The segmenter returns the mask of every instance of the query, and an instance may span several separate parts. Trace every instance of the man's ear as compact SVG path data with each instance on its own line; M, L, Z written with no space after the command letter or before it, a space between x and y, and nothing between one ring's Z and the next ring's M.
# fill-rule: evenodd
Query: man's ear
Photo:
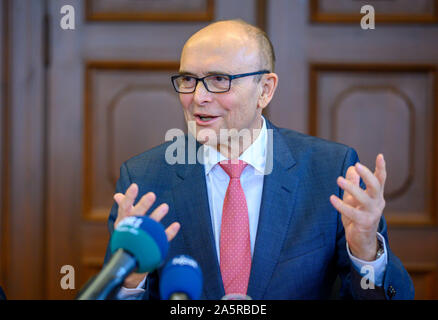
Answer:
M270 74L265 74L260 81L261 81L261 93L258 100L258 107L262 108L263 109L269 104L273 97L277 87L278 83L278 75L275 73L268 73Z

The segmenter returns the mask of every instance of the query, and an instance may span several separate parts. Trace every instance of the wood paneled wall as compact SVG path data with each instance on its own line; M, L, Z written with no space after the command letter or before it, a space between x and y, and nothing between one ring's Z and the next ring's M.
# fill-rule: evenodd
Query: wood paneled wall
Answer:
M190 35L212 20L240 18L266 29L272 40L277 54L277 70L280 80L278 91L266 114L277 125L348 144L358 150L362 162L371 166L377 152L384 152L389 166L386 216L388 221L391 247L404 263L414 280L418 299L438 299L438 169L438 51L437 0L420 0L423 5L410 12L407 0L392 1L392 12L381 2L373 1L381 15L375 31L360 30L358 8L363 1L339 0L334 7L328 4L333 1L318 0L162 0L169 5L157 9L144 2L86 0L1 0L0 15L1 103L0 120L1 204L0 221L0 283L10 298L31 299L71 299L86 280L100 270L108 239L106 221L120 164L129 157L163 141L165 131L170 128L184 128L183 115L169 81L169 75L177 71L180 48ZM60 9L66 3L76 8L76 30L65 31L59 27ZM76 269L76 290L60 289L61 267L68 264Z

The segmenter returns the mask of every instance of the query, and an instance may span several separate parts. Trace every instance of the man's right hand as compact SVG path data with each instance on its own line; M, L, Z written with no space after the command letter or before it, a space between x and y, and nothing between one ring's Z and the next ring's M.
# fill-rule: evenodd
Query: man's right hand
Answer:
M145 215L157 198L154 193L150 192L144 195L137 204L133 206L135 200L138 194L138 185L134 183L130 185L125 194L117 193L114 195L114 199L117 203L119 207L117 217L114 225L115 229L120 221L129 216L140 216ZM133 273L125 279L123 286L127 288L136 288L141 281L146 277L148 273ZM167 204L163 203L154 210L149 216L152 219L158 222L167 214L169 208ZM165 231L168 241L171 241L176 235L180 228L180 224L177 222L173 222Z

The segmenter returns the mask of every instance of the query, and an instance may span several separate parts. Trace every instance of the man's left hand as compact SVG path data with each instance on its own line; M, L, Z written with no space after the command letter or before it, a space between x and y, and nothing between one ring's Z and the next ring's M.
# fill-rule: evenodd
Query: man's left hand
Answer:
M385 206L384 193L384 186L387 174L385 161L383 155L379 154L376 159L376 166L374 174L366 167L358 163L349 167L346 173L346 177L338 177L337 183L344 191L343 200L333 194L329 199L332 204L342 216L342 221L345 231L346 240L353 255L361 260L370 261L375 260L378 246L377 239L377 229ZM366 191L360 187L360 178L362 178L366 186Z

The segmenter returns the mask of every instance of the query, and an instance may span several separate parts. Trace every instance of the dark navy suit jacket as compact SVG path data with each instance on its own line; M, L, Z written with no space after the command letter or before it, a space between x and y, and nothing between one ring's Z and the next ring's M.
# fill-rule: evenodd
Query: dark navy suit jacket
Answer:
M248 288L248 295L254 299L330 299L332 287L337 275L341 280L340 297L359 299L413 299L414 289L410 277L398 258L391 252L388 243L386 222L382 216L378 231L385 237L388 261L382 287L364 290L360 287L361 276L352 265L347 253L345 236L340 214L334 209L329 200L331 193L342 197L342 190L336 185L337 176L345 175L347 168L359 161L356 152L347 146L276 127L267 120L267 129L273 129L273 139L268 143L273 143L273 171L264 177L261 208ZM167 259L179 254L191 255L200 265L204 276L202 299L219 299L224 296L224 292L212 229L204 169L203 164L168 164L165 160L166 148L173 142L168 142L132 158L122 165L116 191L124 193L130 184L135 182L139 187L138 201L144 193L152 191L157 195L157 200L150 212L161 203L167 203L171 209L162 222L166 227L175 221L181 222L181 230L171 242ZM162 268L148 275L144 299L159 298L159 281ZM108 221L109 231L113 232L117 211L117 204L113 205ZM105 261L111 257L108 249Z

